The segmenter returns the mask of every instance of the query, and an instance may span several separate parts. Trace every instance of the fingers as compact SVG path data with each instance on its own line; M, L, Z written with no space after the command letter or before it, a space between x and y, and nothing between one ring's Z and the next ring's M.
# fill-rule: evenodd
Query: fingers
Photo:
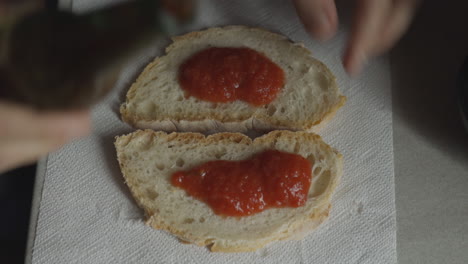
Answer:
M336 32L338 24L338 18L335 4L334 0L294 0L294 4L296 8L297 12L307 31L311 33L315 37L322 40L326 40L332 37Z
M407 29L416 8L418 0L358 0L351 34L346 50L343 63L345 68L349 74L355 75L359 73L368 58L381 54L391 48Z
M350 75L355 75L359 73L369 57L378 55L386 51L393 46L404 33L409 25L420 0L357 0L357 5L350 37L348 42L343 60L344 67ZM338 19L334 0L294 0L294 4L296 8L297 12L305 27L312 35L322 40L326 40L332 37L336 32L338 23Z
M346 70L350 75L356 75L361 71L368 58L381 54L391 48L405 32L409 25L420 0L357 0L356 10L350 36L343 59L343 63ZM332 37L336 32L338 24L338 19L334 0L294 0L294 4L297 10L297 12L305 27L312 35L322 40L326 40Z
M90 120L88 111L79 111L64 113L53 112L43 113L38 113L30 109L17 105L0 102L0 171L4 171L36 160L41 156L51 151L55 150L72 139L86 135L90 129Z
M379 31L384 25L388 12L391 8L391 1L387 0L358 0L351 33L344 57L344 67L351 75L355 75L360 72L363 64L371 54L369 54L374 44L379 36Z
M387 22L382 30L381 35L378 40L378 41L373 50L373 53L377 55L382 53L388 50L395 45L395 44L401 37L409 26L411 22L414 15L416 9L420 2L419 0L395 0L391 12L387 18Z

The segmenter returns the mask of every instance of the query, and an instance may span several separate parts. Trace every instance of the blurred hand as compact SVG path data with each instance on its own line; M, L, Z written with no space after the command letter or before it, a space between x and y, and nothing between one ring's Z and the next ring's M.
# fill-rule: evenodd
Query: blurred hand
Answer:
M420 0L356 0L357 4L355 10L354 19L350 35L343 60L344 67L349 74L354 75L359 73L368 58L384 53L395 44L408 28ZM334 0L293 0L299 16L307 30L314 36L322 40L327 40L337 32L338 20L336 8Z
M35 10L37 10L43 7L45 1L39 0L0 0L0 29L2 24L8 23L12 20L22 16Z
M26 107L10 103L0 101L0 172L33 162L49 152L57 149L72 139L80 137L89 133L90 127L90 119L88 111L62 112L37 112Z

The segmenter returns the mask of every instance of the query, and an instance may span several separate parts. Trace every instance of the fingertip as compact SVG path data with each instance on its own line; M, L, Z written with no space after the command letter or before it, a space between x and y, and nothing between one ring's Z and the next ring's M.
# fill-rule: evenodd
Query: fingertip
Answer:
M338 23L338 19L335 5L333 0L296 0L294 2L299 16L307 32L314 37L322 41L326 41L334 36L337 30Z
M335 1L328 1L325 7L325 12L328 19L330 25L330 29L329 29L332 34L332 36L335 35L338 28L339 20L336 7Z
M362 70L367 61L367 57L365 53L361 51L355 51L351 49L348 49L345 54L343 58L343 65L347 73L352 77L356 77Z
M335 35L336 31L336 26L334 26L330 24L323 24L319 25L317 24L314 24L310 25L305 25L306 31L311 35L317 39L321 41L326 41L330 39Z
M48 127L44 135L47 138L55 142L57 147L62 145L74 139L80 138L90 133L91 127L91 122L90 115L88 111L77 111L73 112L61 113L54 114L50 114L45 117L45 121L43 125Z
M82 112L71 113L70 119L68 121L68 125L67 123L65 128L66 132L66 136L70 139L73 139L82 137L88 135L91 129L91 120L90 113L87 111L80 111Z

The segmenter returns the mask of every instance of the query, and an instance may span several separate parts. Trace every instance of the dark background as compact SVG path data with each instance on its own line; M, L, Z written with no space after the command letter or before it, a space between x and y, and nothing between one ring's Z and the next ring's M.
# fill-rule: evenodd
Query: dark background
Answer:
M468 264L468 131L463 127L457 102L458 92L457 78L464 61L468 54L468 0L454 1L425 0L417 17L407 34L391 52L394 154L397 225L397 250L399 263L420 263L429 264L450 263Z
M13 170L0 175L0 210L1 214L0 219L0 263L11 264L24 263L24 258L27 240L27 236L29 225L29 220L31 208L32 196L35 176L36 164L24 167Z

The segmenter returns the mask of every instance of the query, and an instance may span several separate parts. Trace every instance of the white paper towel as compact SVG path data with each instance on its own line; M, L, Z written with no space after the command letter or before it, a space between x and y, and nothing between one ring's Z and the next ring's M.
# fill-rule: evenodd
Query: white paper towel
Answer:
M141 211L133 201L120 173L113 145L114 136L133 131L130 127L120 121L117 111L126 91L144 65L161 52L168 41L163 39L152 48L144 51L128 65L112 94L92 110L94 130L91 136L72 143L49 155L32 256L32 263L221 263L396 263L396 233L394 191L391 98L388 61L385 57L374 61L360 77L353 80L347 77L341 66L341 56L345 39L345 32L341 30L336 38L324 44L315 41L303 30L290 1L213 1L200 1L199 18L193 29L232 24L259 26L285 35L311 49L314 55L330 67L337 77L339 87L348 98L347 103L320 133L326 142L341 151L344 156L344 174L333 198L333 205L329 219L314 232L301 241L279 242L257 252L228 254L220 253L210 253L206 248L182 244L174 237L163 231L154 230L144 225ZM112 1L75 0L72 5L75 12L85 11Z

